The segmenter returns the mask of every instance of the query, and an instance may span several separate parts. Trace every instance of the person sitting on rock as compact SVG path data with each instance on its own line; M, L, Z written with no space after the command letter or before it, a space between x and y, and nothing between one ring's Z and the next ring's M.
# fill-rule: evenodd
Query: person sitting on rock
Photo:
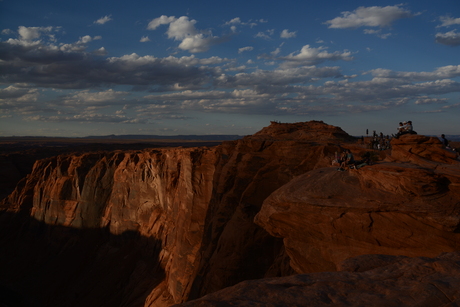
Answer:
M338 169L338 171L344 171L348 165L348 167L350 167L354 166L355 160L353 155L349 149L348 149L344 151L345 155L345 158L346 159L342 160L340 167Z
M397 132L395 136L396 138L400 136L403 132L405 129L405 125L401 122L399 122L399 126L397 128Z
M400 127L398 127L398 132L395 136L395 138L399 138L399 136L406 134L417 134L413 129L412 121L407 121L406 123L405 121L401 127L401 123L400 122Z
M405 132L407 133L411 133L413 132L413 128L412 123L413 122L409 121L406 123Z

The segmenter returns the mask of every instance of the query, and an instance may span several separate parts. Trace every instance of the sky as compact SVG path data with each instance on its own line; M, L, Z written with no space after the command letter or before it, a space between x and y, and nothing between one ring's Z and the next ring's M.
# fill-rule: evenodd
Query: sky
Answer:
M215 134L250 135L269 125L271 121L291 123L318 120L341 128L351 135L365 135L366 130L394 134L399 122L411 120L417 133L431 135L460 135L460 2L456 0L421 1L409 0L403 3L391 1L350 1L336 0L310 1L239 0L161 1L96 1L0 0L0 136L55 136L80 137L92 135L202 135Z

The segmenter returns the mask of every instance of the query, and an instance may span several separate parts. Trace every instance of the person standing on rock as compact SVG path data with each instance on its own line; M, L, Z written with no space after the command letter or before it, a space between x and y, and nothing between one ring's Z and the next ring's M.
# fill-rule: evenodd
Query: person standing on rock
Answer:
M446 139L444 134L442 134L441 137L441 141L443 145L445 148L449 148L449 141Z

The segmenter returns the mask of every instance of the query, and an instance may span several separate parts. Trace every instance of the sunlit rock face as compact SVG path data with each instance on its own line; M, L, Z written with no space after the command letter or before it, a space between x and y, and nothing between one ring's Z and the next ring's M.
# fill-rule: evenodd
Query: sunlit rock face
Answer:
M332 168L322 168L313 170L297 177L270 195L265 201L254 221L275 236L283 238L286 250L290 258L291 267L298 273L325 271L334 271L341 262L350 257L366 254L379 254L434 257L443 252L460 250L460 164L450 152L443 149L436 139L414 135L408 135L392 141L393 149L391 155L385 160L377 164L346 172L338 172Z
M246 280L322 271L336 271L345 259L358 255L375 254L434 257L441 253L459 249L459 166L454 157L440 146L440 141L422 136L405 136L393 141L393 152L379 153L382 160L377 164L346 172L338 172L331 164L334 154L348 147L357 157L368 149L341 129L318 121L291 124L273 123L256 134L213 147L151 149L136 151L101 152L59 156L37 161L32 172L2 204L0 241L5 248L0 261L5 269L0 281L15 292L26 293L31 299L50 305L67 305L77 301L90 307L93 301L99 306L167 306L198 298Z
M150 151L102 153L92 153L75 156L67 155L38 161L23 187L15 191L6 202L12 210L22 212L32 218L43 227L52 227L51 240L60 235L56 229L73 229L73 235L66 236L69 241L77 240L90 230L101 246L91 246L91 242L78 246L90 252L95 248L98 255L105 254L113 263L108 267L101 256L88 261L93 266L105 265L107 271L91 277L105 282L104 274L110 274L109 270L119 271L121 267L132 265L123 262L134 261L133 272L126 272L124 276L127 280L120 280L117 285L100 285L105 291L115 291L125 283L132 289L136 283L149 283L149 279L157 281L154 288L144 288L148 293L141 293L147 301L160 301L167 305L180 301L187 295L191 276L195 276L200 261L199 252L212 191L217 156L215 151L207 148L185 149L176 148ZM72 278L79 283L80 276L67 276L56 271L55 283L64 282L71 288ZM90 295L97 297L97 293L89 294L95 290L81 284L77 291L81 296ZM42 256L51 257L60 262L62 257L53 255ZM145 253L151 253L151 264L146 258ZM73 248L74 244L67 244L61 248ZM122 239L134 236L132 242ZM45 261L39 265L53 266ZM53 283L52 278L46 277L47 282ZM113 259L111 252L120 255ZM128 246L137 252L129 251ZM84 274L85 267L79 273ZM120 253L121 248L126 254Z

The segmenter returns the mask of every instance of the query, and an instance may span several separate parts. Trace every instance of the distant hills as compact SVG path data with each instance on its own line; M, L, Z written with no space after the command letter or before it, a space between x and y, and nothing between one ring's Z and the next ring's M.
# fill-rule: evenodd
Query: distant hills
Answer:
M170 136L158 135L109 135L105 136L91 136L83 137L83 139L104 139L125 140L144 139L144 140L148 139L163 140L193 140L208 141L212 141L235 140L240 139L244 136L236 135L174 135Z

